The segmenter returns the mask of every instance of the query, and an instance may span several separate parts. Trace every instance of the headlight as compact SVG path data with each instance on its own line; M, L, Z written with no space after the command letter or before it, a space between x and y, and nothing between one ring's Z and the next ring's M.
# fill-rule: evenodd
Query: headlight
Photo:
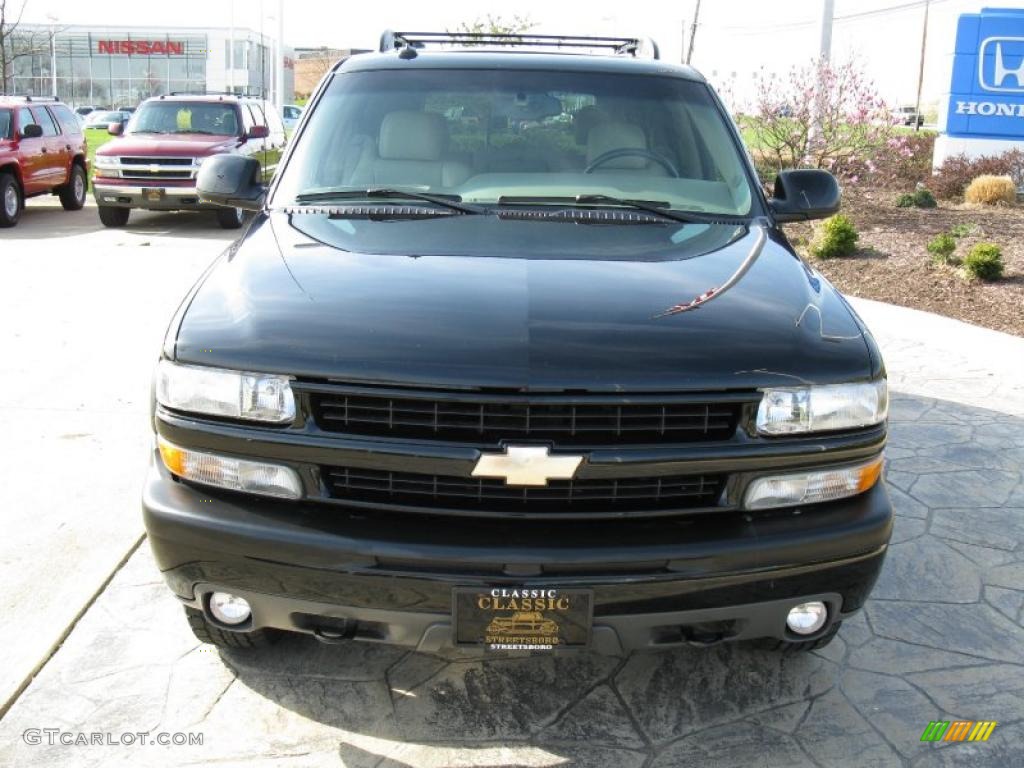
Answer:
M880 423L886 418L888 407L887 384L885 378L864 384L845 384L765 389L756 418L757 431L765 436L858 428Z
M157 368L156 397L158 402L168 408L196 413L233 418L276 423L287 423L295 418L295 403L288 377L178 364L162 359Z
M107 156L97 155L95 158L94 163L97 168L111 169L120 167L120 158L111 156Z
M825 502L853 496L868 490L875 485L881 474L883 460L880 456L867 463L835 469L828 469L757 478L749 485L744 498L744 508L751 510Z
M298 499L302 494L301 482L296 472L289 467L190 450L173 445L162 438L158 438L159 451L164 464L171 473L183 479L227 489L283 498Z

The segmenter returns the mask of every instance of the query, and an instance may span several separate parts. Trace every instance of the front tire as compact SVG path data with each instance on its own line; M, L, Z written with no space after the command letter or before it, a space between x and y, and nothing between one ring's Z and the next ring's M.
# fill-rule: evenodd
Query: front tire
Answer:
M87 181L84 170L79 164L72 164L71 173L68 183L58 190L59 199L65 211L80 211L84 206L86 201Z
M224 630L208 621L202 612L193 608L185 607L186 618L193 633L200 642L211 644L220 648L235 650L253 650L265 647L276 641L277 635L272 630L262 629L249 632L235 632Z
M129 219L131 209L111 206L98 206L99 217L102 224L107 227L114 228L122 227L126 225Z
M20 186L13 174L0 172L0 227L12 227L17 224L24 206L24 200Z
M237 229L243 226L244 220L244 211L240 208L223 208L217 210L216 214L219 225L225 229Z

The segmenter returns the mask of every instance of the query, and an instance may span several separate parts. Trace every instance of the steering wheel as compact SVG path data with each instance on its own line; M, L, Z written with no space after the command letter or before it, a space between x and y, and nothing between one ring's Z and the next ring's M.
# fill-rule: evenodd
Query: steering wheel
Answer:
M584 170L585 175L592 173L600 166L612 160L624 157L641 157L652 161L658 164L672 177L679 178L680 174L668 159L661 155L644 148L618 148L603 153L593 160Z

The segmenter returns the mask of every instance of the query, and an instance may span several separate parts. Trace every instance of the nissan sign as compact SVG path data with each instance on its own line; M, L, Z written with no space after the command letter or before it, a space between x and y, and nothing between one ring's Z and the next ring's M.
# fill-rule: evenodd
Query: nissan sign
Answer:
M161 40L99 40L98 45L98 54L119 55L184 55L184 43Z
M976 14L962 14L959 18L952 78L946 124L946 134L951 137L1019 140L1024 139L1024 9L1002 9L986 8Z

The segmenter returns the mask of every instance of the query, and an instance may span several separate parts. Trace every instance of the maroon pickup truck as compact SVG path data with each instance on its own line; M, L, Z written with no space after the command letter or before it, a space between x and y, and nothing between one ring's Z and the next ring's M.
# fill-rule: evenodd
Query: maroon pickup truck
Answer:
M80 122L67 106L55 100L41 101L30 97L0 96L0 227L11 227L17 224L27 198L45 194L58 195L65 210L80 210L85 203L87 184L87 152Z
M235 154L254 158L258 161L262 180L267 182L273 174L285 143L284 127L273 106L261 100L230 95L195 95L174 94L152 98L143 102L126 126L112 124L109 131L119 136L96 151L93 190L102 223L109 228L127 225L131 209L168 211L189 210L210 210L215 212L220 225L225 228L239 228L244 220L243 209L217 207L201 202L196 189L196 175L204 160L218 154Z

